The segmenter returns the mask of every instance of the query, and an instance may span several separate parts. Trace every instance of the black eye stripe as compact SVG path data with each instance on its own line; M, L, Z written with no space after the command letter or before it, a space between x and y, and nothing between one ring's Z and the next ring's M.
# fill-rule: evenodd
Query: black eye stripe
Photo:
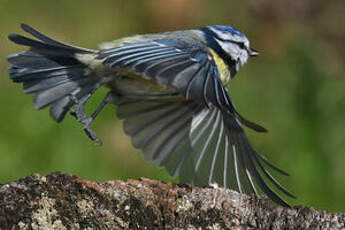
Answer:
M230 41L238 45L241 49L245 49L245 46L243 42Z
M215 36L217 40L221 40L220 41L233 43L237 45L242 49L246 49L244 42L235 41L233 40L220 38L217 34L214 33Z
M217 37L218 40L225 42L233 43L237 45L242 49L245 49L245 45L244 42L234 41L235 40L222 39Z

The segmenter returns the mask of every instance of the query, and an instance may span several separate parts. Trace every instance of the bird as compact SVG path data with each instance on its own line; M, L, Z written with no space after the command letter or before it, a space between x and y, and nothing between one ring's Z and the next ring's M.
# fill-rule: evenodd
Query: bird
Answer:
M243 117L236 109L229 92L228 83L251 57L257 56L259 52L250 47L250 42L244 34L234 27L222 25L205 26L199 29L192 29L150 34L139 34L101 43L98 49L87 49L60 42L45 35L23 23L20 27L34 38L12 33L8 36L9 40L19 45L29 47L27 51L9 55L6 60L11 64L8 70L11 81L23 84L24 93L34 95L34 104L37 110L50 107L50 115L57 122L61 122L68 112L80 122L89 138L97 143L102 142L91 128L92 123L106 105L115 105L117 115L123 122L123 130L131 139L133 146L142 152L146 160L152 162L158 167L164 167L173 178L178 176L181 183L188 183L200 186L207 186L214 183L220 186L233 189L241 193L258 195L264 193L274 202L280 205L289 207L288 203L282 195L295 198L269 171L274 171L284 175L290 175L269 161L265 156L255 150L247 138L244 127L260 132L268 132L265 128ZM88 116L85 110L86 103L101 86L107 88L108 92L94 112Z

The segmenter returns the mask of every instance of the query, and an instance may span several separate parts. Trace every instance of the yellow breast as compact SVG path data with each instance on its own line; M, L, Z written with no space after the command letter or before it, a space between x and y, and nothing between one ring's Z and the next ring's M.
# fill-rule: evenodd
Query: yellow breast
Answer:
M209 48L209 50L215 62L217 67L220 74L220 78L223 85L226 85L229 81L231 79L230 72L227 65L224 61L213 49Z

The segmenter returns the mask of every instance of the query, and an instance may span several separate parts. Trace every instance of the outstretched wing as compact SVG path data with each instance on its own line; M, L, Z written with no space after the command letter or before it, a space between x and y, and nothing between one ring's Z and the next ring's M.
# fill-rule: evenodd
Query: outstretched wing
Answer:
M243 124L257 131L265 131L265 129L241 117L235 110L227 90L221 83L219 72L209 51L196 45L189 45L180 41L160 40L139 43L125 44L119 47L100 51L98 58L107 66L111 68L125 68L147 79L155 79L157 83L169 87L174 87L188 100L182 101L123 101L118 103L118 115L120 119L124 119L124 130L132 139L134 146L142 150L146 158L152 161L158 166L165 166L171 175L180 177L181 182L187 182L199 185L206 185L211 182L216 182L226 187L230 187L241 192L252 193L257 193L257 187L277 203L287 206L289 205L266 183L267 179L276 188L288 195L293 196L276 181L266 169L263 164L283 174L287 174L275 167L252 148L241 126Z
M135 147L143 151L145 158L160 167L164 166L172 176L179 176L181 183L192 183L203 187L214 181L222 186L231 188L241 192L258 194L260 190L267 194L270 198L279 204L289 206L267 183L268 180L274 187L289 196L293 197L270 173L264 166L286 175L287 174L270 163L251 146L239 122L230 114L223 111L212 105L206 107L190 100L181 102L161 101L123 101L118 104L117 114L119 118L124 120L124 129L126 134L130 136Z
M174 87L183 95L188 99L191 96L194 100L198 100L206 105L210 102L220 108L224 108L232 113L236 113L237 117L243 124L252 129L259 132L266 132L266 129L242 117L235 109L231 99L226 89L221 82L220 75L213 58L208 49L194 43L192 44L178 40L161 39L157 40L134 43L125 43L118 47L99 51L97 59L102 60L105 65L111 68L122 68L129 69L134 73L139 75L147 79L155 79L158 84L169 87Z
M206 103L210 101L214 104L221 105L230 104L229 99L226 94L219 77L218 71L207 49L196 45L192 46L181 41L165 40L156 40L139 43L129 43L113 49L101 50L97 58L103 60L103 63L111 68L128 68L133 72L147 79L155 79L161 85L169 87L170 86L177 88L179 92L187 97L191 96L197 100L201 100Z

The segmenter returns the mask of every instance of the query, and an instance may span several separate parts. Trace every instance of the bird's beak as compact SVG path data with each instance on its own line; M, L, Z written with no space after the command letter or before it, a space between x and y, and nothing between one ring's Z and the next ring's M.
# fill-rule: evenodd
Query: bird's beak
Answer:
M250 57L254 57L259 55L259 52L252 48L249 48L248 54L249 52Z

